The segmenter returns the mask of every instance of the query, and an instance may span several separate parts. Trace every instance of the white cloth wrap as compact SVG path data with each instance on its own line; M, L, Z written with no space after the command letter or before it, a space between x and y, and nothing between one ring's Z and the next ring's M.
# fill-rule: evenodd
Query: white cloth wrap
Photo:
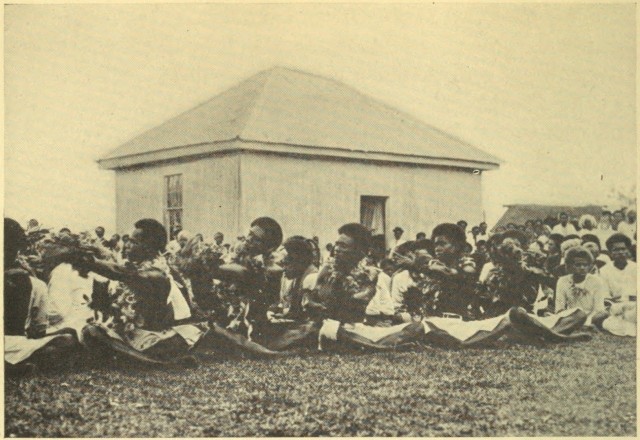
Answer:
M426 333L433 331L428 324L429 323L453 337L461 341L466 341L480 331L485 331L489 332L495 330L504 319L508 319L507 315L505 314L498 317L475 321L464 321L454 318L432 317L423 319L422 323Z
M30 339L24 336L4 336L5 361L13 365L26 360L34 354L38 350L46 346L52 340L60 336L61 335L55 335L34 339Z
M366 325L362 323L356 323L354 324L344 324L343 329L349 332L366 338L376 343L388 336L400 332L411 323L405 323L389 327L379 327Z

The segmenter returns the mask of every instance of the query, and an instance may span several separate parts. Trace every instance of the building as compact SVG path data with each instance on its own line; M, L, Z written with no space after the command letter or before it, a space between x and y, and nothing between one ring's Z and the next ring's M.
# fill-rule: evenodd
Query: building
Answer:
M259 73L206 102L129 141L99 160L99 166L116 172L117 230L127 231L135 220L144 217L163 219L168 227L179 224L185 229L210 237L219 229L231 240L246 231L251 220L259 216L271 216L280 222L286 235L318 235L322 244L335 238L337 227L346 222L360 221L388 239L394 226L403 226L408 239L421 230L427 232L438 222L465 219L472 225L482 220L481 172L499 167L496 158L454 137L373 99L337 81L287 68L276 67Z
M494 226L493 230L499 227L505 227L511 223L518 225L524 225L527 220L534 220L539 219L544 221L548 217L558 218L559 214L563 212L567 213L570 219L579 218L586 214L593 215L598 221L602 212L602 207L597 205L577 206L544 205L534 204L512 204L510 205L504 205L507 209L503 215Z

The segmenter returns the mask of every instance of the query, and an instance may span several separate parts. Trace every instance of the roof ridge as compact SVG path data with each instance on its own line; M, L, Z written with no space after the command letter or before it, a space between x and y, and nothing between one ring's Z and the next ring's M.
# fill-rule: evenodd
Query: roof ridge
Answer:
M247 112L246 119L241 126L237 135L241 140L246 129L255 118L259 106L258 104L264 101L265 90L267 89L267 84L271 81L273 76L273 72L277 67L277 66L259 73L266 73L267 76L255 98L253 100L251 105Z
M268 73L269 69L265 69L255 74L250 77L236 83L228 88L224 89L220 92L216 94L212 97L174 116L169 118L167 121L169 121L179 117L187 113L190 113L195 110L208 104L223 95L231 91L236 89L250 81L254 80L264 73Z

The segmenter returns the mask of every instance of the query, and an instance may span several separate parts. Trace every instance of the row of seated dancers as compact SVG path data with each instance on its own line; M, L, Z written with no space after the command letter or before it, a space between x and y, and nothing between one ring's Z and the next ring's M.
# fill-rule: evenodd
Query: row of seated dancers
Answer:
M550 281L515 230L494 236L493 243L499 257L485 283L479 283L475 264L463 254L466 239L463 231L455 224L440 224L432 230L433 254L416 248L409 259L395 266L372 267L365 263L371 239L370 232L360 224L350 223L338 228L332 258L319 269L313 263L313 250L306 239L296 235L284 241L281 226L272 218L262 217L252 222L244 243L230 263L205 244L194 244L167 261L164 255L168 237L164 226L153 218L136 221L126 249L127 260L123 265L100 258L100 253L72 241L58 244L48 257L50 269L46 282L33 277L18 255L26 245L25 231L12 219L5 220L5 366L19 370L22 365L53 365L62 360L86 357L98 353L115 354L151 364L197 364L195 355L201 350L271 357L285 356L298 349L324 349L343 346L381 351L426 344L453 346L475 346L516 341L557 342L589 340L592 335L578 331L587 323L605 330L613 328L620 314L635 310L635 304L623 300L614 314L592 298L585 287L593 260L589 252L578 248L568 255L565 262L576 287L560 307L543 317L533 313L543 285Z

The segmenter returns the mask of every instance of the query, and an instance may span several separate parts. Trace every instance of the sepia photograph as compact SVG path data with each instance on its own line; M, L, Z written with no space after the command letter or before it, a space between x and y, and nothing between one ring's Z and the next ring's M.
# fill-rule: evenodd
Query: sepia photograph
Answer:
M25 438L238 437L635 437L637 433L637 256L637 5L633 3L258 3L4 4L4 436Z

